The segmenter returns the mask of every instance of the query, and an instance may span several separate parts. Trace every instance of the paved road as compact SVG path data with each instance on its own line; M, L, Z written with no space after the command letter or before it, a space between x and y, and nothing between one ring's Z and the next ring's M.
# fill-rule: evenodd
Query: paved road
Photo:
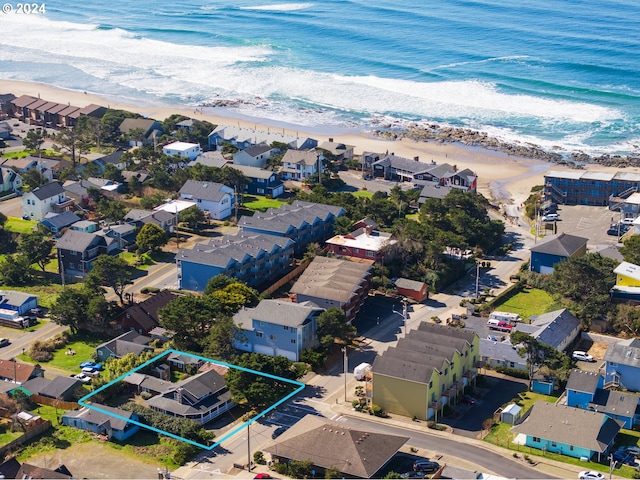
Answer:
M0 349L0 358L5 359L11 359L23 353L23 351L28 349L33 342L37 340L44 340L54 336L59 333L67 329L67 327L61 326L49 321L45 321L46 323L40 328L32 332L3 328L3 334L12 341L9 346Z

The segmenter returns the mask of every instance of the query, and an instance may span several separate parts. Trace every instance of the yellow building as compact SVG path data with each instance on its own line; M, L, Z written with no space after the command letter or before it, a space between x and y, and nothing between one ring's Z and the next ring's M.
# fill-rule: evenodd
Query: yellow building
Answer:
M627 262L623 262L613 270L616 275L616 286L623 287L640 287L640 266Z
M466 385L475 378L476 370L475 366L479 353L479 336L472 331L422 322L417 330L412 330L403 338L398 341L397 347L391 347L375 360L372 367L372 376L370 396L372 403L381 407L387 412L422 419L437 418L446 403L455 403Z

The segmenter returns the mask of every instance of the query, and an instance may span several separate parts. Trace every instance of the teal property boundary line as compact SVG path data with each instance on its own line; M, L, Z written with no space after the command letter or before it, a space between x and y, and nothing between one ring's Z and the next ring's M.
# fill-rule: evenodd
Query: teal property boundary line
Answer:
M78 402L79 405L138 426L175 439L201 448L207 450L212 450L224 441L266 415L277 407L302 391L305 387L304 383L234 365L229 364L193 354L172 349L162 353L105 385L93 392L81 398ZM225 435L215 443L211 445L205 445L156 428L138 421L121 416L105 410L88 403L93 396L123 380L127 376L140 370L172 353L188 356L196 359L230 368L241 370L250 373L288 383L297 386L295 390L256 416L245 422Z

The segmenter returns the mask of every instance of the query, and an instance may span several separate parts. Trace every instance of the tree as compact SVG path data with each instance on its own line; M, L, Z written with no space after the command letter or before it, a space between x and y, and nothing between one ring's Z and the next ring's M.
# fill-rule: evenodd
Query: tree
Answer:
M42 129L39 128L35 130L31 130L27 133L23 139L23 144L26 149L35 151L38 155L45 140L45 135Z
M625 240L623 245L620 249L620 253L623 255L624 261L638 265L640 262L640 235L633 235Z
M65 150L70 154L72 162L72 167L75 169L77 161L76 152L84 151L88 150L85 139L82 136L80 132L74 129L64 129L53 137L54 147L59 150Z
M176 348L201 351L213 324L220 313L221 309L217 300L211 296L199 296L188 294L179 297L170 302L167 306L159 310L160 323L162 327L175 332L173 339Z
M522 358L526 358L529 371L529 390L531 390L533 378L536 372L543 368L549 372L557 372L559 377L568 377L567 373L571 368L571 363L566 355L550 346L538 341L537 339L526 333L517 331L511 333L510 341L514 345L518 345L518 353Z
M32 190L44 184L44 180L39 168L33 168L22 174L23 185L28 187L29 190Z
M4 285L21 286L27 285L32 282L33 273L29 259L25 255L18 254L14 255L8 255L1 259L0 260L0 284Z
M228 276L223 274L219 274L211 278L208 282L203 293L206 295L210 295L218 290L222 290L229 285L237 280Z
M80 330L85 328L87 320L87 309L89 302L88 296L84 291L70 288L66 288L61 293L51 307L49 314L53 321L57 324L69 327L71 334L74 335Z
M101 255L93 262L89 277L100 285L111 287L120 300L120 304L124 304L123 296L125 287L132 283L131 278L130 269L127 263L121 258L108 255Z
M162 246L166 245L168 238L165 230L157 225L151 223L147 223L140 230L136 237L136 243L140 251L143 253L150 250L155 251L159 250Z
M326 310L319 315L317 321L317 336L322 345L325 349L330 349L336 338L346 344L350 344L356 336L357 331L355 327L347 322L346 316L343 310L339 308L333 307Z
M40 230L38 230L31 233L23 233L20 237L18 248L18 252L23 255L29 260L30 264L37 264L44 273L46 265L49 261L53 244L51 240Z
M634 337L638 337L640 334L640 308L631 305L619 304L616 311L611 317L611 327L617 332L625 332Z
M115 182L122 183L124 182L124 178L121 171L115 165L111 164L107 164L104 168L102 175L103 178L114 181Z
M101 197L97 205L97 211L104 217L113 221L117 222L122 220L126 214L126 208L123 203L115 200L112 200L106 197Z
M196 228L199 223L205 223L206 219L204 212L196 205L195 205L184 210L179 214L179 218L181 222L187 223L190 228Z

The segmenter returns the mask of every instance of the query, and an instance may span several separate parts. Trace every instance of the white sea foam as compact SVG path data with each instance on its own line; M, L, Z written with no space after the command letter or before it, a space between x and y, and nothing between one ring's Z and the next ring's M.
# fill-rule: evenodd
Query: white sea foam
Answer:
M282 3L278 4L271 4L256 6L243 6L238 8L244 10L271 11L294 11L306 9L313 7L315 5L312 3Z

